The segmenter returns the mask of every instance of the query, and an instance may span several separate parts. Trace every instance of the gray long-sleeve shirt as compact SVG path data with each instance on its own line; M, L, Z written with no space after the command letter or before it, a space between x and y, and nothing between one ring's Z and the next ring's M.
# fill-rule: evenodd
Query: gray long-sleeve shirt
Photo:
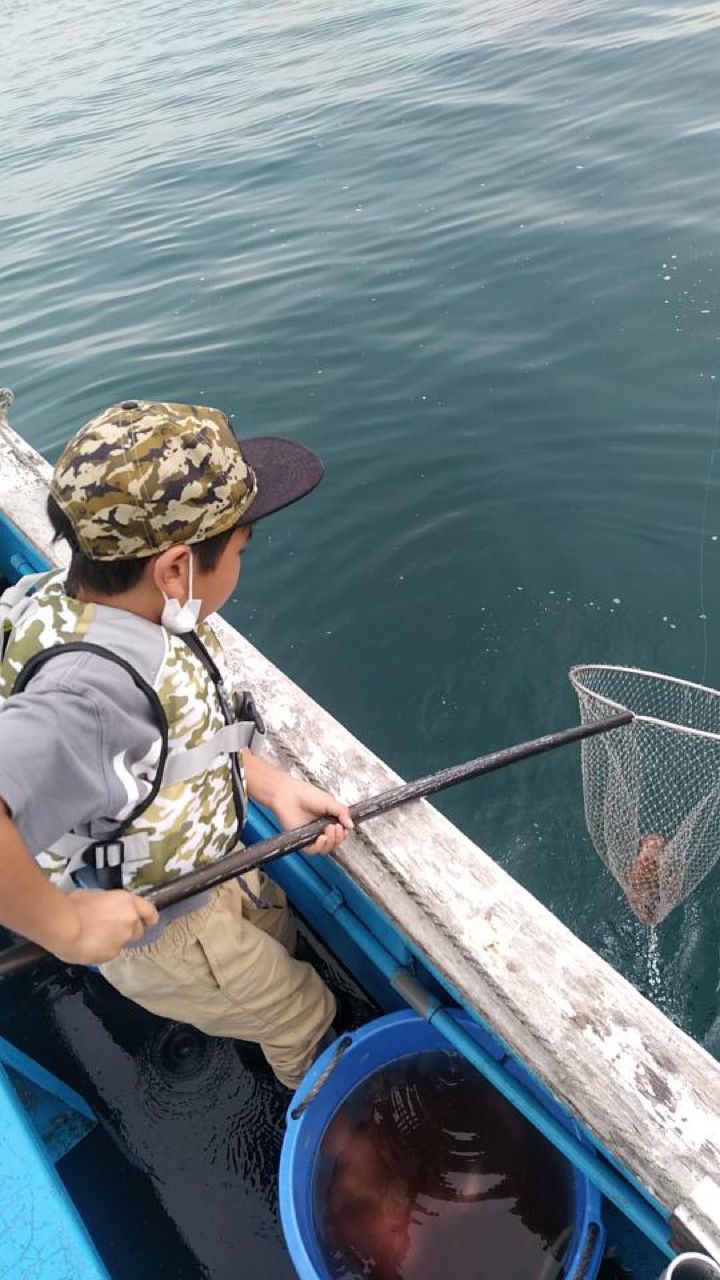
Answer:
M31 854L36 855L68 831L79 829L96 838L111 829L130 798L123 780L128 768L145 757L160 733L148 698L119 665L96 654L75 652L55 656L36 673L26 690L9 698L0 706L0 793Z

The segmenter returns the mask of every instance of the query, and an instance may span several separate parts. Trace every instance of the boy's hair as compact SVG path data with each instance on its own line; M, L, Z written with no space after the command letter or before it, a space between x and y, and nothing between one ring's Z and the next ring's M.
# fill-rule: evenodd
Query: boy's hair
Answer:
M71 549L72 557L67 579L68 592L75 593L79 588L110 596L122 593L133 588L140 580L148 562L148 558L109 560L93 559L79 549L73 528L67 516L50 493L47 500L47 511L54 533L54 541L65 540ZM192 544L192 551L198 566L204 572L211 572L216 566L225 547L238 525L200 542Z

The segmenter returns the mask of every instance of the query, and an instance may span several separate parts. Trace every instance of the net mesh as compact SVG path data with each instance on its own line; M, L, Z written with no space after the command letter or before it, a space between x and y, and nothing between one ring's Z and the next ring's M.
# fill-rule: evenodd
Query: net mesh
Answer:
M581 746L585 817L593 845L621 886L633 911L643 923L657 924L702 881L720 856L720 692L671 677L630 668L592 665L572 668L570 680L578 696L582 722L587 724L626 709L634 715L632 723L584 741Z

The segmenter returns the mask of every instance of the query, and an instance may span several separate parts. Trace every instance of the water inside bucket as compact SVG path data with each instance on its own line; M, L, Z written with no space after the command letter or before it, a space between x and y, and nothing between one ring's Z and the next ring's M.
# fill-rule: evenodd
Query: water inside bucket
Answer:
M330 1275L336 1280L503 1280L549 1280L560 1272L552 1254L562 1257L570 1238L574 1216L573 1173L564 1158L508 1103L459 1056L442 1050L417 1054L382 1070L351 1092L326 1129L315 1166L313 1197L316 1228Z

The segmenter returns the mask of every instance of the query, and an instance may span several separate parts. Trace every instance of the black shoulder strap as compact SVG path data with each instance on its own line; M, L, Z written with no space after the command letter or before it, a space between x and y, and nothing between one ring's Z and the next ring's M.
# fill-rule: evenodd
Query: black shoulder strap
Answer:
M25 690L30 681L45 664L54 657L72 652L93 653L115 663L127 672L137 687L144 693L150 704L161 735L161 747L156 773L149 792L123 821L102 837L101 843L106 844L118 841L136 819L149 807L159 793L169 748L169 739L167 719L161 702L156 691L152 687L129 662L105 647L88 642L79 641L57 644L35 654L25 665L20 672L11 691L11 696Z
M186 645L195 655L205 668L215 688L225 723L232 723L235 718L234 711L227 693L221 673L211 654L200 638L197 632L193 630L180 636Z
M223 718L226 724L233 724L237 719L234 707L226 689L221 672L210 653L195 630L183 634L181 638L205 668L215 689ZM246 814L245 796L240 776L237 756L234 752L230 758L233 793L238 824L238 836L244 825Z

